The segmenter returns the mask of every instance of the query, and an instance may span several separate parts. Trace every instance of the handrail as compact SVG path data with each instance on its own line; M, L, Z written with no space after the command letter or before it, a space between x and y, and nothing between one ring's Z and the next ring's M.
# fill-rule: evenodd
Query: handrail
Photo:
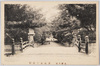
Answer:
M23 41L23 40L20 36L20 42L21 42L20 46L22 53L24 48L25 49L28 45L29 46L28 42L29 44L29 41Z
M29 43L29 41L23 41L23 40L20 36L20 42L21 43L17 44L20 45L20 49L18 49L22 52L24 51L22 50L29 46L31 46ZM14 38L11 38L8 33L5 34L12 40L11 49L11 53L12 55L16 54L16 52L15 45L18 45L16 44L15 43L15 41Z
M82 44L81 39L80 35L78 36L80 40L77 41L79 41L78 46L78 50L80 53L81 49L85 49L85 53L88 54L88 46L89 40L88 36L85 36L85 43L83 43Z
M12 40L14 39L10 36L9 35L7 32L6 35Z

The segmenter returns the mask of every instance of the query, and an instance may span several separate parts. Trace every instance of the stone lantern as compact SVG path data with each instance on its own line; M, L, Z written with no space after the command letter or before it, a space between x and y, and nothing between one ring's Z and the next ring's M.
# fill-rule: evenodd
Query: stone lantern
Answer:
M29 28L28 38L29 42L29 43L33 44L34 42L34 36L35 34L33 29L31 28Z

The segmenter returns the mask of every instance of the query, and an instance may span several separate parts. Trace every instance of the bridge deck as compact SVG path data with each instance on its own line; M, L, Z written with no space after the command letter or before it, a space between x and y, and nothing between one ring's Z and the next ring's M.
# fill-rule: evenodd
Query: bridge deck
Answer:
M32 47L28 47L22 52L24 53L15 54L14 56L6 57L5 56L5 61L8 61L9 63L12 62L18 63L18 62L22 64L29 64L27 63L21 63L22 61L31 62L35 62L37 64L42 64L39 62L44 62L42 63L47 62L45 63L51 62L52 64L56 64L52 62L54 61L59 62L66 62L68 64L73 63L74 64L78 63L74 60L79 59L86 59L84 60L82 60L81 63L85 63L83 62L85 61L89 62L87 60L90 59L89 63L90 61L92 64L93 60L92 61L93 57L95 61L96 60L95 55L95 53L93 53L93 50L91 54L87 55L84 53L80 53L78 52L78 48L74 46L75 47L65 47L57 43L53 42L50 43L52 44L44 45L34 48ZM9 60L10 58L10 62ZM41 59L43 60L40 60Z

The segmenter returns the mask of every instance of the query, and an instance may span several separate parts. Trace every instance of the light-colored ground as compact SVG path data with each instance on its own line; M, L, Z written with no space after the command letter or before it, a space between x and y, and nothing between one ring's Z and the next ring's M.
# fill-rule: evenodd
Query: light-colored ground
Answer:
M35 64L33 63L38 64L48 64L50 61L50 64L56 64L58 63L61 64L59 63L63 64L62 63L66 64L64 63L69 64L80 64L78 63L82 64L86 64L91 63L89 64L96 62L96 58L97 60L95 53L95 49L94 45L95 46L94 44L90 46L88 55L85 54L84 51L79 53L78 50L78 48L76 46L72 47L66 47L54 42L49 43L51 44L43 45L33 48L34 47L28 47L22 52L24 53L18 53L12 56L6 57L5 55L5 61L8 62L9 62L9 64L15 63L17 64ZM92 51L90 51L91 50L92 48ZM23 62L24 60L24 63Z

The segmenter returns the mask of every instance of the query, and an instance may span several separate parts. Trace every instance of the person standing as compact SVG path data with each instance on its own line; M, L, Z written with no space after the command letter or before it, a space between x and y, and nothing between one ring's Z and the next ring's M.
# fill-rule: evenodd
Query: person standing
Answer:
M46 39L45 32L43 32L41 40L42 42L42 46L44 44Z
M73 46L76 45L78 45L78 40L76 34L74 34L73 38L74 36L73 41Z
M80 53L81 50L81 46L80 48L81 42L81 37L82 36L78 35L78 50Z

